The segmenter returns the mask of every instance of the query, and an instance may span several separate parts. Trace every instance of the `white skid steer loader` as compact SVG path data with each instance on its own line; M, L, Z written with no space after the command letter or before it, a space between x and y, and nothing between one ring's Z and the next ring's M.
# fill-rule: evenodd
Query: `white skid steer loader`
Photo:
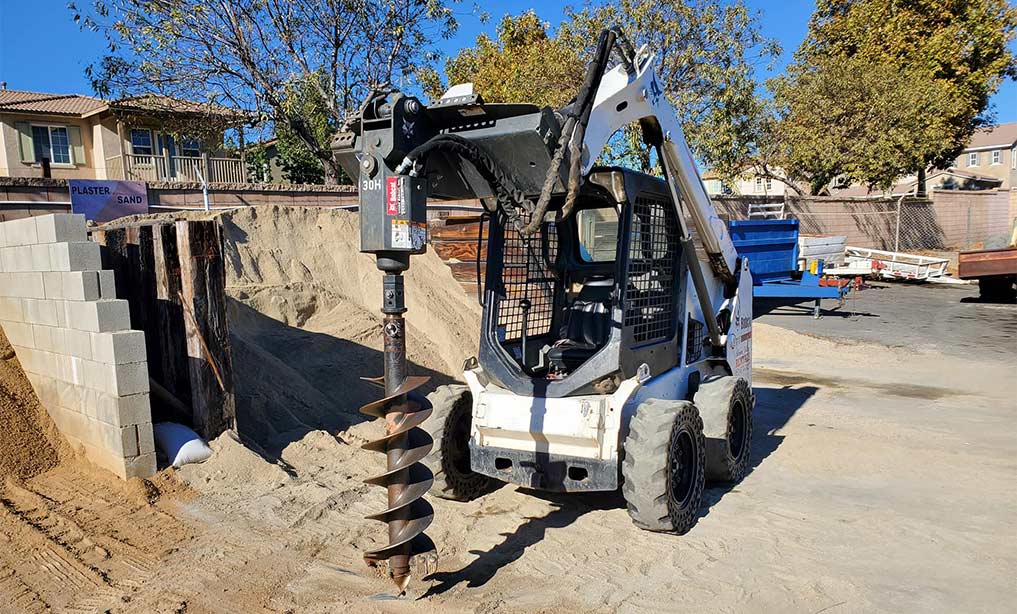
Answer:
M453 87L432 106L395 91L376 92L333 145L338 161L360 182L363 241L376 240L387 249L423 250L422 221L413 209L428 198L479 198L485 205L481 231L486 243L482 331L478 357L466 360L463 384L441 386L427 397L433 412L421 426L433 437L433 449L420 459L433 474L432 495L464 501L483 495L496 480L549 491L609 491L621 488L634 523L645 530L684 533L695 523L705 480L738 481L749 463L754 397L751 391L752 284L747 262L739 257L704 188L680 126L655 74L653 56L645 47L636 53L617 29L603 32L577 99L558 111L526 104L486 104L470 85ZM632 123L640 125L645 143L659 162L662 178L619 167L594 166L613 134Z

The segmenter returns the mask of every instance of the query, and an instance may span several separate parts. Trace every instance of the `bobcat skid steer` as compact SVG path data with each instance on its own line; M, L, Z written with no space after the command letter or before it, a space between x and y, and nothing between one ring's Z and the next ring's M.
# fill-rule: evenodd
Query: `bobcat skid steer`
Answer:
M737 481L746 473L752 436L751 347L752 284L747 261L740 259L704 188L681 129L655 75L652 54L644 47L637 54L619 31L605 30L576 101L560 111L526 104L485 104L469 84L452 88L432 106L395 91L376 92L333 144L337 159L360 184L362 228L380 228L387 241L421 249L423 220L400 221L398 217L428 198L479 198L487 208L481 230L486 243L482 329L478 357L466 360L463 384L441 386L428 397L434 412L423 425L435 442L423 462L433 473L432 495L465 501L482 495L497 481L557 492L622 490L634 523L645 530L684 533L695 523L705 480ZM641 127L644 143L660 162L662 179L624 168L594 165L613 133L633 123Z

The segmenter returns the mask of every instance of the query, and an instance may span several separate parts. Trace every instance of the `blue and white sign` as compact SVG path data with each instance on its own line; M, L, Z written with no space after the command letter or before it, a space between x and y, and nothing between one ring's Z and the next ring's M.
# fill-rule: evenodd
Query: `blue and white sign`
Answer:
M104 180L68 180L72 213L85 215L86 219L101 223L107 222L125 216L147 214L149 210L147 186L144 182Z

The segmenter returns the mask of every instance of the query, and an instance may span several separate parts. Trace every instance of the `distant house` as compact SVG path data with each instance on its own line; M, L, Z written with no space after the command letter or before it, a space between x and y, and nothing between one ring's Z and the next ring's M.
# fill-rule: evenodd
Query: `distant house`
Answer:
M1017 187L1017 121L978 130L956 161L955 167L982 177L988 177L1000 180L999 188L1006 189Z
M218 124L239 126L243 120L241 116L225 109L211 109L206 105L151 95L108 102L94 97L74 94L52 94L0 89L0 176L33 177L49 176L70 179L123 179L147 181L197 181L246 183L246 173L242 159L225 151L221 132L214 138L200 139L186 134L187 125L214 115Z
M732 181L723 179L712 171L706 171L702 176L707 193L712 196L724 195L783 196L788 193L794 194L794 190L785 183L772 177L768 177L755 173L751 167L746 167L744 172ZM779 169L774 169L773 174L783 178L783 172Z

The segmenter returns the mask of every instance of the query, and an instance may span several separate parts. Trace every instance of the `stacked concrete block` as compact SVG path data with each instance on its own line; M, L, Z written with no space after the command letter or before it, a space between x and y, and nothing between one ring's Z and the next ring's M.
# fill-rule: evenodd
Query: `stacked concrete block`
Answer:
M127 301L115 299L113 272L102 270L99 246L88 240L83 215L55 214L0 223L0 323L38 396L62 434L90 460L124 478L152 476L156 469L144 332L130 329L130 315Z

